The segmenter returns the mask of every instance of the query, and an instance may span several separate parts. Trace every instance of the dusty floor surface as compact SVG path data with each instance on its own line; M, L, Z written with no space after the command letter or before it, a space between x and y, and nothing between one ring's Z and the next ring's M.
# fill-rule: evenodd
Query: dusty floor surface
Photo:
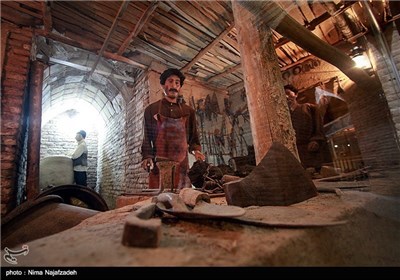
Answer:
M224 220L182 220L174 218L163 218L162 235L159 248L140 248L126 247L121 244L123 230L126 218L136 206L132 205L98 214L84 221L79 225L60 233L27 243L29 247L29 254L17 257L19 266L183 266L400 266L400 210L399 181L393 183L394 190L390 190L376 180L377 192L370 184L368 189L345 189L338 193L321 193L312 199L290 206L291 213L298 213L296 219L282 216L279 220L284 222L293 223L305 221L345 221L344 225L307 227L255 226ZM267 220L273 221L275 214L266 207L249 207L246 215L252 216L251 212L264 213ZM213 203L224 204L224 198L214 198ZM2 258L2 266L9 266Z

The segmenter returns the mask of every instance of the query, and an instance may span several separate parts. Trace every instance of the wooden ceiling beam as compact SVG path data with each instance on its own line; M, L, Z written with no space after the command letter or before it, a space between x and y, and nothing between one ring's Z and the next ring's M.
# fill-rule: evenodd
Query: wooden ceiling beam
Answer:
M34 9L39 10L41 9L41 5L40 1L29 1L23 0L21 1L15 1L13 2L18 2L23 5ZM6 1L0 1L4 3Z
M203 56L212 48L218 43L234 28L234 24L232 24L226 29L217 37L208 45L199 52L190 62L181 69L182 72L188 72L193 65Z
M159 5L159 2L155 2L150 5L147 8L140 18L138 22L132 31L124 41L120 47L117 52L118 55L121 55L125 50L132 40L132 38L136 37L142 30L150 18L153 13Z
M46 1L42 1L44 2L41 2L41 6L43 18L44 29L49 32L50 31L52 30L52 20L50 6L47 4L50 2Z
M49 61L49 62L66 66L76 69L86 72L92 71L90 67L89 67L78 64L63 60L51 57L50 56ZM131 82L135 82L136 81L132 78L116 74L111 73L111 69L110 72L95 69L95 73L102 75L106 77L111 77L120 80ZM40 59L44 57L41 55L36 56Z
M241 65L239 62L239 64L229 67L219 74L216 75L206 79L207 82L209 82L215 79L224 77L238 70L239 69L241 69Z
M51 32L47 32L42 29L35 29L34 31L36 35L45 37L68 45L82 49L87 51L96 53L101 48L100 44L94 42L86 41L80 40L82 41L77 41ZM102 54L105 58L112 59L117 61L126 63L135 67L142 70L147 69L147 66L122 56L112 53L106 51Z
M197 29L200 30L206 34L211 37L216 36L206 28L205 28L201 22L200 22L190 14L185 11L187 10L184 10L178 7L179 1L176 2L176 3L173 1L167 1L166 4L168 5L184 18L185 18L187 22Z
M36 18L42 19L42 15L38 13L32 11L24 8L20 6L21 5L17 2L7 1L2 1L2 5L4 5L9 6L9 7L25 14L27 14ZM23 2L22 4L24 4Z
M89 72L88 77L90 77L94 72L100 59L103 55L103 54L107 47L113 32L117 26L118 22L122 17L128 6L130 1L123 1L121 4L121 5L112 25L102 46L99 53L98 54L97 58L92 67L92 70Z
M117 54L105 51L102 55L106 58L112 59L117 61L126 63L142 70L144 70L148 68L147 66L140 63L134 61L130 59L123 56L121 56Z

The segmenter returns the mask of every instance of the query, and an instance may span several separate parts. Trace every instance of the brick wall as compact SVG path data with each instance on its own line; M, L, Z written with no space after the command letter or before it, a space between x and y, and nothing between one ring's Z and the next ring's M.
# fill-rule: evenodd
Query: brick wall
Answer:
M378 49L376 44L370 44L371 51L374 58L375 70L382 84L384 91L384 95L388 103L389 108L391 116L395 126L397 136L400 140L400 81L396 82L396 77L393 72L390 64L390 60L387 60ZM395 26L391 26L390 28L388 27L385 32L385 37L389 47L393 59L394 65L397 69L398 73L400 72L400 36Z
M148 174L140 167L141 161L141 144L143 136L143 118L144 108L150 103L150 92L149 77L148 73L144 73L138 80L132 92L132 98L127 105L125 117L126 119L124 130L126 141L125 146L126 148L123 156L123 160L125 172L125 177L124 179L122 193L136 192L136 191L147 188L148 182L147 178Z
M96 188L105 200L109 208L111 209L115 207L115 201L117 196L123 192L123 183L126 171L124 163L125 145L125 109L124 109L118 113L111 116L107 121L104 138L99 140L99 148L98 153L97 181Z
M23 200L23 185L18 185L18 181L23 184L26 170L21 167L26 159L23 155L23 151L26 128L23 127L26 122L23 109L26 97L26 91L28 79L32 32L30 29L21 29L2 24L1 28L3 42L5 53L2 63L1 92L1 215L3 216L16 206L18 193L18 200ZM3 35L8 33L8 36Z
M396 85L393 84L393 76L389 76L390 65L385 62L385 58L378 48L379 44L376 38L370 37L368 40L373 64L375 64L375 72L381 82L383 90L371 91L355 92L347 98L351 119L356 129L360 148L365 164L373 168L380 169L391 168L400 164L399 138L399 119L400 113L399 108L400 104L399 93L399 89L395 90ZM399 69L400 61L400 53L398 50L400 46L398 31L389 27L385 32L387 41L389 44L397 69Z

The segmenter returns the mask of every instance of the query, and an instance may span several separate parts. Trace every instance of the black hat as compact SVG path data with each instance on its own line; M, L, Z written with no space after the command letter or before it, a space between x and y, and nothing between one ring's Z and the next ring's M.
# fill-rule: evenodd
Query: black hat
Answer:
M86 138L86 132L84 130L80 130L80 131L76 133L82 135L83 138Z
M180 81L180 86L184 86L183 85L185 78L185 77L181 71L177 69L173 68L170 68L166 70L160 75L160 84L163 85L164 85L168 77L175 75L179 77Z

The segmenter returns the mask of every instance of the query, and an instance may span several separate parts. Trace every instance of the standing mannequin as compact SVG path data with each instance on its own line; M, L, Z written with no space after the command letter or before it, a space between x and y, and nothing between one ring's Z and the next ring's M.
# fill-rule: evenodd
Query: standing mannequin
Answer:
M194 155L197 160L204 160L205 156L201 152L201 145L200 145L194 109L183 103L179 93L185 79L185 76L177 69L170 68L163 72L160 77L160 83L164 94L164 98L151 104L145 109L144 116L144 135L141 149L142 157L142 166L145 170L150 171L149 178L149 188L159 188L160 184L160 173L159 167L167 162L171 165L174 165L173 174L174 181L173 184L176 189L191 187L191 182L187 175L189 170L188 151Z
M75 150L71 157L73 162L74 178L75 184L85 186L87 186L87 169L88 171L87 159L88 151L87 146L85 140L86 136L86 132L82 130L78 131L80 132L77 132L75 138L78 144L78 145Z
M304 168L314 167L317 172L319 172L323 164L326 163L331 162L330 154L326 139L323 130L323 122L321 114L318 107L314 104L308 103L301 104L297 102L298 90L291 85L287 85L284 87L290 112L292 124L296 134L296 143L299 154L300 160Z

